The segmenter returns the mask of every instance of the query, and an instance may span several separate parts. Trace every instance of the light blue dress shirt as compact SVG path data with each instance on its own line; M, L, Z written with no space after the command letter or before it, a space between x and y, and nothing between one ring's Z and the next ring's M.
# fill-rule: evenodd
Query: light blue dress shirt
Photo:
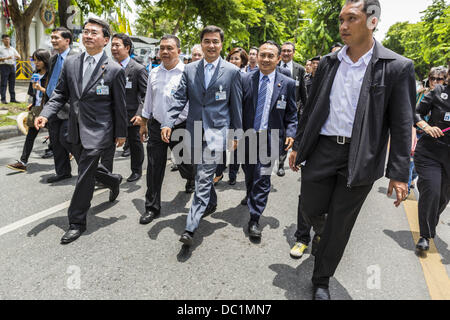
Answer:
M261 123L260 130L266 130L268 129L268 125L270 110L270 106L272 98L274 86L275 75L275 71L272 72L272 73L268 75L269 81L267 84L267 88L265 105L262 119ZM261 71L260 75L258 91L259 92L262 83L262 79L264 75Z

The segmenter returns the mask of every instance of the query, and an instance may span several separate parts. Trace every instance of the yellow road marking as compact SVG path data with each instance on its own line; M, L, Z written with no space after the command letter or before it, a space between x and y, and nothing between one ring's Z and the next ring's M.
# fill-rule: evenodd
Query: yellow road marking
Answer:
M432 300L450 300L450 278L449 278L445 267L442 263L442 258L435 245L433 239L430 242L430 249L425 257L419 257L419 258L423 271L430 295ZM411 193L408 199L404 203L405 212L409 223L411 232L415 243L417 243L420 237L418 214L418 203L413 193Z

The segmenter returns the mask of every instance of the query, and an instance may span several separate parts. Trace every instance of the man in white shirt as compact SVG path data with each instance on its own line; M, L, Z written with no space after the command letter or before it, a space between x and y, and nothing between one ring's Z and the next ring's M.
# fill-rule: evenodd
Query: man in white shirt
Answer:
M7 84L9 84L9 90L11 102L17 103L15 96L15 76L16 78L15 69L16 59L22 59L16 50L16 49L10 46L10 37L4 33L2 36L2 40L4 47L0 48L0 62L1 84L1 101L3 104L7 104L6 97L6 92Z
M140 133L142 142L148 137L147 150L148 165L147 170L147 187L145 208L145 213L140 219L140 224L148 224L156 217L160 215L161 209L161 192L165 172L167 157L167 148L173 149L178 144L183 142L171 140L168 144L161 140L161 124L165 121L165 116L181 79L185 66L179 58L181 44L179 39L175 36L171 35L166 35L162 37L160 44L160 56L162 61L161 65L152 70L149 77L142 115L142 119ZM187 193L193 193L195 186L195 181L194 168L192 164L180 163L178 167L181 177L187 180L185 187ZM174 129L184 129L186 126L186 121L188 110L188 104L176 120Z

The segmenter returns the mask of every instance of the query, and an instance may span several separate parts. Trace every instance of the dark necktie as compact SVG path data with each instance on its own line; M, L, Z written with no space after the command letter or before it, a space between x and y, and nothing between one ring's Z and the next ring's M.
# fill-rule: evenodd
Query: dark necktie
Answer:
M48 97L52 97L51 96L53 92L56 87L60 74L62 70L63 62L64 61L61 55L59 53L57 60L57 61L53 70L51 77L47 86L47 92L46 92Z

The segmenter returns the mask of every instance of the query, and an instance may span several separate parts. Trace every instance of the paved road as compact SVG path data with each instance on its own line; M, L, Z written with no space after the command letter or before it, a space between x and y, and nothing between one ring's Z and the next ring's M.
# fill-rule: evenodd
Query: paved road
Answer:
M300 176L288 170L285 178L273 177L273 188L265 214L261 221L263 228L263 238L260 244L250 243L245 230L248 219L248 210L238 204L244 195L243 173L239 173L237 185L233 188L223 181L218 187L218 211L203 220L195 238L195 244L191 250L185 251L178 240L184 228L185 220L193 196L183 193L184 183L178 173L167 171L163 189L162 217L146 226L139 225L138 220L144 209L145 179L132 183L122 183L119 199L113 203L108 203L108 192L100 190L93 200L86 233L74 243L63 247L58 243L67 226L66 209L77 177L50 186L43 181L53 173L53 161L39 158L45 148L40 134L30 160L28 173L13 173L4 166L20 156L24 136L0 142L0 262L0 299L310 299L313 259L308 253L300 260L292 260L288 254L294 239ZM421 263L414 253L414 242L404 206L394 209L393 200L385 196L387 180L381 179L374 187L360 215L342 261L331 283L332 297L336 299L431 299L430 291ZM450 209L446 209L438 229L437 248L443 273L435 275L441 283L448 281L450 261ZM129 159L121 158L118 151L114 171L126 177L130 174ZM22 220L35 216L42 213L37 219ZM77 167L73 161L73 175Z

